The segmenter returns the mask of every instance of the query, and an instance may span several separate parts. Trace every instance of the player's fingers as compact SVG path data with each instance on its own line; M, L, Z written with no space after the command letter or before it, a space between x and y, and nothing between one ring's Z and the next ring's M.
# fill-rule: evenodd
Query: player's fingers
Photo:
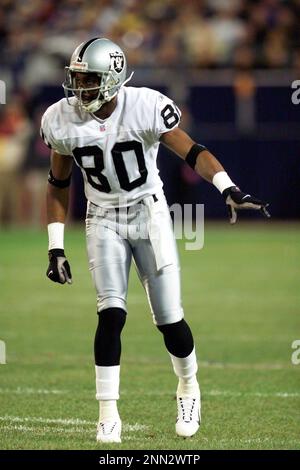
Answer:
M269 204L267 203L266 202L256 198L257 197L250 196L252 197L248 200L250 201L246 201L258 206L266 206Z
M250 202L246 202L241 204L236 205L236 208L239 209L249 209L260 210L262 208L262 204L258 204Z
M266 206L261 207L261 209L260 209L262 214L266 217L269 218L271 217L271 215L267 209L266 208L269 204L264 205Z
M65 280L68 284L72 284L72 277L69 263L66 260L63 264L62 268Z
M230 224L235 224L237 219L237 214L235 210L231 205L227 204L227 208L229 217Z
M59 281L56 281L62 284L64 284L66 281L65 271L62 265L61 268L58 270L59 274Z

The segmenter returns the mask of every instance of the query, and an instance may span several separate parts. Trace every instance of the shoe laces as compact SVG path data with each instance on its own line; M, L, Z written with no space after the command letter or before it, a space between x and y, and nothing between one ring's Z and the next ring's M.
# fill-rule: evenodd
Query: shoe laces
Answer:
M188 397L179 397L178 400L178 417L180 417L183 421L188 422L192 421L193 419L193 415L196 409L196 398Z
M115 429L117 425L117 422L115 421L110 421L106 422L100 422L99 425L99 430L101 430L103 435L107 435L112 434Z

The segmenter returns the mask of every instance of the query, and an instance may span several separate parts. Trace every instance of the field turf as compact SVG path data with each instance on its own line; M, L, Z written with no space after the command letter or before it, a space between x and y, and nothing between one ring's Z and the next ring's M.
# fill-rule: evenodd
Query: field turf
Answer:
M182 292L185 315L193 330L199 362L199 375L202 393L202 426L197 435L185 440L175 436L176 403L175 399L176 381L160 334L153 325L145 294L133 269L131 275L128 299L128 318L123 334L123 351L121 373L121 396L119 407L124 427L122 444L106 445L106 449L300 449L300 365L291 364L292 342L300 337L300 225L277 224L272 221L255 225L241 224L231 228L227 223L206 225L204 250L199 251L185 251L183 242L179 243L182 271ZM84 229L75 227L67 230L66 245L75 281L72 286L62 286L46 280L47 254L47 233L22 230L0 231L0 339L6 342L8 364L0 365L0 449L101 449L95 441L95 428L98 412L94 386L93 340L97 319L94 293L86 260Z

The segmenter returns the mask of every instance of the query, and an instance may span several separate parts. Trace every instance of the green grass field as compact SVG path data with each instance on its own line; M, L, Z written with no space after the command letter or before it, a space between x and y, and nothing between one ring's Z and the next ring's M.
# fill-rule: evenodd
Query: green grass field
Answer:
M225 223L218 225L206 225L204 249L197 252L184 250L183 242L179 243L182 269L183 300L186 317L194 333L199 362L199 376L202 392L202 426L197 435L185 440L175 436L176 403L175 399L176 381L160 334L153 325L146 298L134 271L130 280L127 324L123 332L123 349L119 408L123 423L123 443L106 447L124 449L300 449L300 365L291 365L292 341L300 338L300 226L267 222L256 225L240 224L232 228ZM97 320L94 293L86 260L84 228L68 229L66 237L67 253L71 263L74 281L73 286L62 286L49 282L44 275L47 265L47 235L43 233L22 230L0 232L0 339L5 341L7 349L7 365L0 365L0 449L102 449L95 441L95 428L98 412L94 386L93 339Z

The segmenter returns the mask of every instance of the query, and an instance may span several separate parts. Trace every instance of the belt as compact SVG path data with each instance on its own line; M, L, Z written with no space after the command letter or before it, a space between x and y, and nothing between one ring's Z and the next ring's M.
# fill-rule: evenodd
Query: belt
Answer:
M109 208L105 208L101 206L97 206L97 205L91 202L90 203L90 204L96 212L96 215L103 215L108 212L111 211L115 211L118 215L118 213L126 211L128 213L130 210L135 204L132 205L133 206L118 207L112 208L114 207ZM158 197L155 195L157 194L153 194L149 197L152 197L154 202L156 203L158 201ZM143 203L141 204L145 205L145 203L143 199L139 201L136 204Z
M143 199L137 202L137 203L130 206L123 207L119 208L120 207L113 208L116 212L117 213L118 213L123 210L123 211L126 210L127 212L128 213L133 206L140 203L145 204ZM154 194L150 196L152 197L154 202L157 202L158 200L157 196ZM112 210L111 209L107 209L110 210Z
M152 197L155 203L156 202L158 201L157 195L156 197L156 194L153 194L149 197ZM142 202L144 205L144 200L139 201Z

